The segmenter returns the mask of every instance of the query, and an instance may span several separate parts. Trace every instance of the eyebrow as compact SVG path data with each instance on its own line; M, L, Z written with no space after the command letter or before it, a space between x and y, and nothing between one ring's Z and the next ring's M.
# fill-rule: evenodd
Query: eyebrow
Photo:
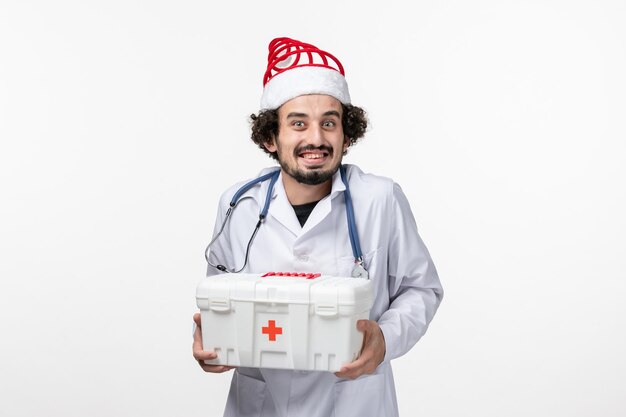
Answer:
M293 113L289 113L286 117L287 119L292 118L304 118L308 117L308 115L304 113L303 113L291 112Z
M324 113L323 116L335 116L339 118L341 117L340 113L338 111L334 110L331 110Z
M294 118L306 118L309 116L305 113L291 112L286 117L287 119ZM322 114L323 117L331 116L335 116L339 118L341 117L340 113L338 111L334 110L330 110Z

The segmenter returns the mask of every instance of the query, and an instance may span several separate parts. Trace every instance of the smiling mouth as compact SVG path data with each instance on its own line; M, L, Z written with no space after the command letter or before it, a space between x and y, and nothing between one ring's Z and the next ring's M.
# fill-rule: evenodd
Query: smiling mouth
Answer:
M329 156L330 155L326 152L306 152L299 154L299 158L300 157L307 160L317 160L325 158Z
M324 145L317 147L309 145L296 150L297 157L304 161L305 164L310 165L317 165L325 162L328 158L332 156L332 148Z
M307 169L318 169L323 167L328 162L330 153L318 150L313 151L308 151L298 154L300 160L303 167Z

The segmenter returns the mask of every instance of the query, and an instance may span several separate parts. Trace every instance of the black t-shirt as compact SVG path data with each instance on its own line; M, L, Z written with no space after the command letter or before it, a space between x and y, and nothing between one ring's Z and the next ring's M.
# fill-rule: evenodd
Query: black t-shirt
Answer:
M300 205L292 205L296 215L301 225L304 226L309 216L316 205L320 200Z

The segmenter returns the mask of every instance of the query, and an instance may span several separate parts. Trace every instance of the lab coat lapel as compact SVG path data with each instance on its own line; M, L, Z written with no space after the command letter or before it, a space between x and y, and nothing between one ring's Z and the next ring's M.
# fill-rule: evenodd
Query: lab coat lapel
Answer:
M268 216L271 216L280 223L296 237L300 235L302 231L302 228L295 214L295 212L286 195L282 178L283 174L282 171L279 177L275 184L272 199L268 213Z
M312 229L322 221L330 214L332 207L332 200L346 189L338 170L334 175L330 194L321 200L316 206L305 223L304 227L301 226L295 214L295 212L286 195L282 179L283 174L282 171L276 182L272 196L272 200L268 214L279 222L297 238Z
M324 198L317 204L307 220L302 230L302 234L306 233L324 220L331 212L333 199L345 190L345 186L338 171L334 175L330 194Z

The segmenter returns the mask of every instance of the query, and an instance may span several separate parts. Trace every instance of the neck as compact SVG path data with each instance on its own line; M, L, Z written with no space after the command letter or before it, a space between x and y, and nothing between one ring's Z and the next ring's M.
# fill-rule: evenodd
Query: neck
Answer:
M290 204L295 205L305 204L320 200L331 192L332 185L332 178L322 184L314 185L309 185L300 183L283 171L282 173L283 185Z

